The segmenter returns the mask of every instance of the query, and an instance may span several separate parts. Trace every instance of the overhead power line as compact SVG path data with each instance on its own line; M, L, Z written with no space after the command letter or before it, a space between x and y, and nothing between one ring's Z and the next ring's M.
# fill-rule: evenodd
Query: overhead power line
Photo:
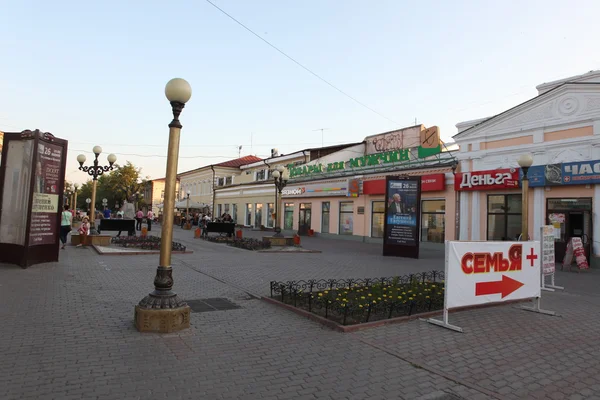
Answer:
M367 105L336 86L319 75L268 41L228 13L209 0L205 0L211 5L256 37L300 67L338 92L352 100L363 107L383 118L399 126L400 124L377 111Z

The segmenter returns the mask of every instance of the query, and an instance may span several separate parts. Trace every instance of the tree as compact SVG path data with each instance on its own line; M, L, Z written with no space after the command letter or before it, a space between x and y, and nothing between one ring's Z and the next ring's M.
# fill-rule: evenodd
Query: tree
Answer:
M122 166L115 164L113 170L98 177L96 189L96 209L102 210L102 198L108 199L108 207L112 209L117 204L122 205L125 200L132 202L136 201L141 205L145 204L143 197L143 189L147 181L141 178L141 168L136 168L131 162L127 162L127 164ZM78 192L78 208L87 209L86 199L92 197L92 180L89 180L82 185ZM134 199L136 193L140 194Z

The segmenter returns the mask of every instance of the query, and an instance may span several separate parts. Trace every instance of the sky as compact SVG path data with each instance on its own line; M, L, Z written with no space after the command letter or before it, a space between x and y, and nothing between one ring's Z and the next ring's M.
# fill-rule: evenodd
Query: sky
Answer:
M115 153L120 164L130 161L142 169L142 177L164 178L171 108L164 95L164 85L175 76L190 81L193 93L180 118L182 125L179 172L247 155L269 156L271 147L284 154L310 147L360 141L367 136L417 124L440 126L442 139L450 141L458 122L494 115L535 96L538 84L600 69L600 53L598 49L600 2L596 0L567 2L554 0L499 1L309 0L210 0L264 39L328 82L322 81L249 32L205 0L182 0L175 2L153 0L103 1L99 2L0 0L3 31L0 37L0 131L39 129L69 141L67 180L82 183L89 177L77 169L76 155L84 152L90 161L94 144L104 148L101 159L105 164L108 153Z

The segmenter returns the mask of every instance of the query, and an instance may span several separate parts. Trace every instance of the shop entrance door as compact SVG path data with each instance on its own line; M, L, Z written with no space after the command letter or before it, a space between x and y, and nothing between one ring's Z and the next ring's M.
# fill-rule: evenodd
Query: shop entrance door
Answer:
M309 230L311 229L311 203L301 203L299 213L299 224L298 235L307 235Z
M592 224L591 199L548 199L548 207L547 223L555 226L555 251L556 261L560 263L564 258L567 245L572 237L577 237L581 238L584 248L586 256L588 260L591 252L592 234ZM557 209L559 205L557 201L561 202L561 209Z

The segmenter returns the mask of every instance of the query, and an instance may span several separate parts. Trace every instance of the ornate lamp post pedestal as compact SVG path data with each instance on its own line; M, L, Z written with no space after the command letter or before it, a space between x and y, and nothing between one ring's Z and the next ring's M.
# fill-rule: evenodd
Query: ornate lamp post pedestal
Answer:
M173 283L171 262L176 182L180 135L182 126L178 118L186 103L191 98L191 88L188 82L178 77L168 82L165 89L166 96L171 103L174 119L169 125L170 129L165 184L165 192L159 263L154 281L155 290L142 299L135 308L134 321L136 328L141 332L148 332L165 333L179 331L190 327L190 307L172 291Z

